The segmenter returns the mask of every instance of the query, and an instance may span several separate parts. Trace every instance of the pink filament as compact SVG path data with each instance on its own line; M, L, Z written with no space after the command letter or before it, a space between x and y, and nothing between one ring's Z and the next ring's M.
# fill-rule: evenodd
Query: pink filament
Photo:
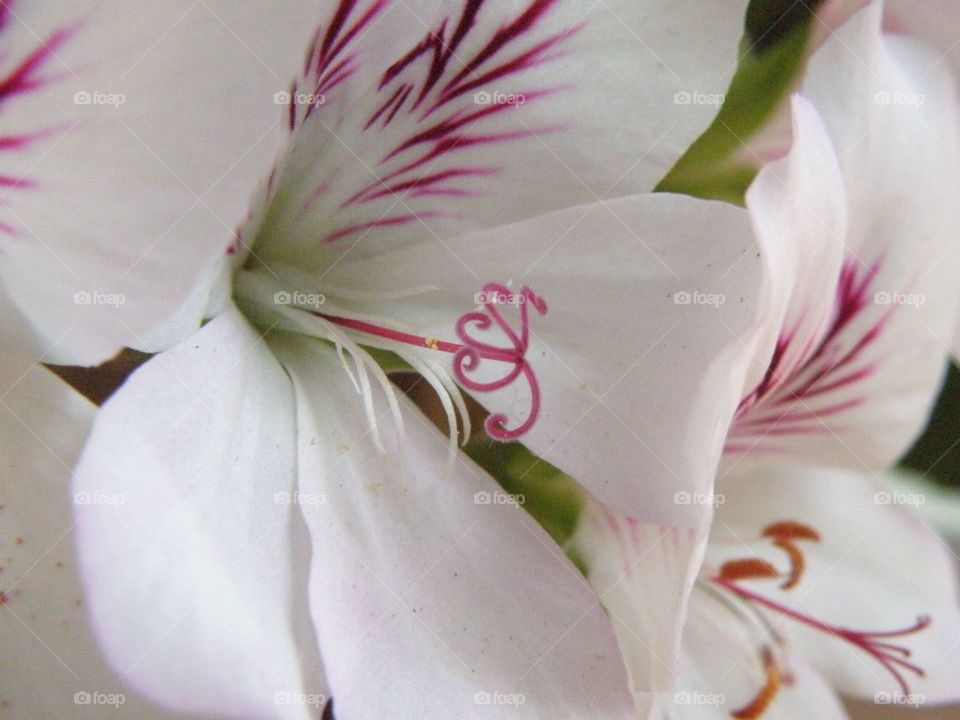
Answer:
M481 293L483 309L469 312L460 317L455 328L461 343L442 341L396 330L356 319L315 312L317 316L349 329L405 344L453 354L454 374L458 382L469 390L481 393L493 392L509 386L522 376L527 382L531 398L531 406L527 418L515 428L507 428L508 419L505 413L492 413L485 422L485 429L492 438L505 441L516 439L530 430L538 418L541 403L539 385L535 375L525 357L529 347L529 305L533 306L540 315L547 313L546 302L526 286L517 293L498 283L489 283L483 286ZM477 370L484 359L505 363L511 366L504 376L489 382L477 382L466 375ZM470 329L488 330L495 325L504 333L510 343L509 347L496 347L470 336ZM519 306L520 330L519 335L506 321L496 306L502 297Z
M910 690L901 669L907 670L922 678L926 674L919 666L902 659L911 655L910 649L882 641L882 639L901 637L919 632L930 626L932 619L925 615L918 617L914 625L900 630L876 632L851 630L828 624L741 587L734 582L715 576L713 582L735 593L746 600L759 604L803 624L846 641L866 652L881 664L896 680L904 695L910 695Z

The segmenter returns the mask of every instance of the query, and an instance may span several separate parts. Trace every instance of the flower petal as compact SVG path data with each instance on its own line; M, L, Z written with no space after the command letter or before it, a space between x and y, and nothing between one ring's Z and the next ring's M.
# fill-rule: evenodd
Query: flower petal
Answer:
M175 311L192 288L224 254L247 210L249 197L268 168L282 139L281 112L273 97L295 71L313 12L303 3L287 0L257 9L222 0L193 3L183 0L73 0L53 4L5 0L0 6L0 101L4 110L0 128L0 248L0 273L14 298L52 345L53 361L93 365L125 345L131 345ZM202 305L182 320L179 336L195 328L202 314Z
M820 541L796 542L803 556L797 583L787 590L778 580L749 580L749 590L828 625L857 631L884 632L910 627L920 615L932 618L931 628L888 638L889 643L909 649L912 656L901 658L922 667L928 677L922 679L901 668L901 672L913 692L924 695L928 703L954 701L958 698L960 603L957 588L955 558L944 542L909 509L909 505L923 502L924 496L889 492L869 477L836 471L798 468L765 469L727 480L720 489L725 501L719 508L707 556L714 569L730 558L759 555L781 569L791 565L788 553L759 537L772 523L798 523L816 530ZM867 652L831 633L788 619L785 615L759 607L785 631L795 648L842 692L871 697L878 692L902 692L891 674Z
M650 190L712 119L735 69L747 2L741 0L708 6L691 0L618 0L586 5L576 0L341 0L317 33L306 68L291 92L290 114L293 139L265 194L273 202L246 229L245 238L268 265L286 261L324 270L348 254L365 255L435 235L443 238L474 229L507 223L596 199Z
M710 494L723 437L737 403L753 349L750 343L766 276L744 211L728 205L665 194L649 194L565 210L543 217L338 267L337 281L375 293L434 285L437 289L414 297L368 304L371 314L416 320L423 335L452 340L458 317L476 308L478 290L490 279L531 287L549 306L545 317L532 313L526 357L545 398L531 430L520 438L534 452L584 484L603 503L646 524L699 526L709 520L709 504L699 500ZM476 397L493 412L506 411L512 423L530 414L530 393L520 382ZM484 360L476 372L477 382L504 377L505 363ZM501 308L511 327L517 328L516 306L509 303ZM506 339L491 331L489 342L503 344ZM685 492L693 502L677 501L677 492ZM426 359L437 363L438 352Z
M234 309L216 318L185 343L156 357L136 372L102 408L76 472L75 492L91 500L77 507L76 518L81 569L99 642L111 666L139 692L172 709L242 718L308 717L316 708L283 700L295 693L323 692L322 677L302 597L306 590L306 537L291 499L295 490L294 406L289 380L257 334ZM97 502L97 498L118 499L118 503Z
M854 16L812 59L804 92L821 115L840 163L848 206L846 248L831 321L806 353L807 359L754 414L754 451L806 462L875 471L886 467L907 448L922 427L939 387L960 306L953 270L959 260L960 212L951 194L960 181L958 118L953 81L932 55L910 39L881 35L881 6L876 4Z
M339 718L408 717L535 718L626 717L631 707L626 682L610 625L579 573L539 526L481 470L462 457L450 465L445 440L401 397L405 434L399 439L385 421L378 429L388 452L377 452L359 398L332 350L315 340L290 337L280 356L294 380L298 405L300 505L314 541L311 606ZM381 402L376 412L387 421L391 415Z
M706 545L706 536L695 529L640 524L630 518L612 513L595 501L588 501L581 511L577 530L565 546L568 553L579 562L612 622L627 668L631 687L640 713L651 693L664 691L672 688L679 663L681 636L686 618L687 600L696 578Z

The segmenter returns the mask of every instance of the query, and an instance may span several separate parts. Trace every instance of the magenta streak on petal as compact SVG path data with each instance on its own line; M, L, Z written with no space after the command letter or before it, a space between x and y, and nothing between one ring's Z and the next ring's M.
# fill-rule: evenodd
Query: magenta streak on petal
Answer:
M547 313L546 303L526 286L517 293L498 283L487 283L480 292L486 297L484 304L486 312L472 311L465 314L457 322L456 330L461 343L433 339L352 318L336 316L313 311L315 315L349 329L411 346L453 354L454 373L459 383L469 390L484 393L502 389L512 384L522 375L527 381L531 396L531 408L527 418L518 427L507 429L508 417L502 413L490 414L485 423L485 428L491 437L501 440L513 440L526 433L534 424L540 412L540 394L538 382L525 357L529 347L529 316L528 305L532 305L541 316ZM503 377L490 382L478 382L470 379L466 373L476 371L483 359L509 364L511 368ZM470 324L481 330L489 329L494 322L507 337L511 347L497 347L473 338L470 334ZM510 326L496 307L499 298L515 298L519 306L521 328L519 336Z
M323 243L331 243L344 237L355 233L382 227L400 226L424 219L442 217L436 213L421 213L419 214L408 214L397 216L384 217L373 221L355 224L333 232L323 238Z
M392 111L384 124L384 128L396 113L406 97L412 89L412 85L401 84L385 103L380 106L370 118L364 126L365 130L369 129L383 114L392 109Z
M832 322L819 342L802 349L790 368L783 367L784 359L796 338L796 327L786 332L778 340L767 372L756 388L740 402L730 438L753 436L758 444L765 437L811 434L828 431L822 420L860 406L867 402L865 397L857 396L819 408L797 409L798 402L805 404L829 396L831 392L852 387L873 375L878 367L877 362L864 360L864 355L883 332L896 306L881 314L856 337L850 337L848 331L855 319L863 316L871 301L870 290L883 264L883 257L879 257L863 271L856 260L847 261L841 270ZM743 442L732 442L725 448L727 452L738 452Z
M546 56L547 51L555 48L557 44L576 32L577 28L557 34L540 43L530 50L511 60L467 82L451 88L443 93L441 97L426 115L430 115L436 109L454 99L497 80L534 67L558 56Z
M487 105L470 102L464 95L489 83L519 76L556 58L564 43L584 25L543 29L544 21L561 0L524 0L517 11L501 20L492 9L489 20L483 14L490 5L488 0L461 0L458 14L438 19L407 51L383 63L375 99L359 121L365 131L384 133L391 140L383 145L383 154L372 162L383 169L378 178L337 196L347 198L331 209L353 208L399 196L418 203L401 215L379 219L351 217L338 223L347 226L326 235L325 243L363 231L409 224L416 217L451 216L428 205L450 199L478 197L487 188L476 180L504 170L481 157L483 148L567 129L560 124L508 122L509 113L519 113L537 101L571 89L567 84L550 87L512 87L513 95L524 97L522 105L495 101ZM300 86L312 85L312 94L323 95L382 58L381 49L356 42L376 19L383 19L388 0L340 0L326 27L315 33L306 61L304 75L290 92L296 94ZM291 130L302 124L331 102L319 102L302 109L291 107ZM501 121L496 129L482 127L498 117ZM472 150L475 154L468 158L462 154ZM351 109L340 103L342 112Z
M41 41L38 47L28 54L0 79L0 106L26 93L43 88L57 80L55 76L44 76L40 74L56 53L74 34L76 28L63 28L51 34L45 42ZM0 151L21 151L31 144L57 133L57 128L37 128L27 133L7 135L0 137ZM36 188L38 185L36 181L26 177L16 177L4 174L0 170L0 188L21 190ZM8 0L0 4L0 33L8 29L12 12L13 0ZM13 236L19 235L19 231L7 222L0 222L0 232Z
M497 168L474 167L467 167L463 168L455 168L435 173L419 176L412 179L376 190L371 187L360 192L340 205L341 209L355 204L369 202L386 196L395 195L410 190L417 190L430 187L448 180L467 177L492 175L498 172Z

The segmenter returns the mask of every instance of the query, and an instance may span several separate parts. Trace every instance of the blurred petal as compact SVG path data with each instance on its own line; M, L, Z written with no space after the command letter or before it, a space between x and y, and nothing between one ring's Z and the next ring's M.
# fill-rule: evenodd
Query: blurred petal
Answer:
M627 666L631 689L637 697L639 711L649 693L667 690L672 687L679 662L681 637L687 609L687 598L695 580L706 544L706 537L694 529L640 524L630 518L611 513L595 502L588 502L581 512L576 532L564 548L581 565L610 618Z
M819 541L798 542L804 559L795 586L787 589L778 581L769 579L751 580L748 588L786 607L834 627L881 633L911 627L920 615L933 618L929 629L889 637L886 642L909 649L912 655L902 658L923 668L925 679L899 668L913 693L922 694L928 703L955 701L960 697L960 597L957 590L956 559L944 542L911 511L909 506L923 502L924 496L890 493L869 477L834 471L797 468L765 469L728 480L721 488L725 501L719 508L708 551L708 562L717 568L724 559L758 555L780 569L790 565L787 552L760 538L763 531L774 523L789 522L811 527L819 534ZM808 660L842 692L871 697L879 691L901 692L893 676L865 651L835 635L765 610L769 618L783 627L798 653Z
M953 271L960 259L956 239L960 234L960 210L952 194L960 184L960 126L951 78L913 40L881 36L879 4L854 16L812 59L804 92L822 117L840 162L847 204L847 241L832 314L814 343L803 343L802 361L789 370L778 367L776 355L770 372L781 380L749 418L754 427L738 426L738 444L758 453L805 462L874 471L887 467L907 448L922 428L941 381L960 303ZM779 344L790 346L792 327L784 326Z
M303 704L282 702L285 693L311 692L322 679L306 613L306 537L292 500L295 490L294 405L289 381L262 340L234 310L217 317L185 343L156 357L136 372L102 408L76 472L75 491L92 500L76 508L80 563L98 639L110 664L138 691L172 709L240 718L306 718L316 709ZM121 497L121 505L93 502L98 497Z

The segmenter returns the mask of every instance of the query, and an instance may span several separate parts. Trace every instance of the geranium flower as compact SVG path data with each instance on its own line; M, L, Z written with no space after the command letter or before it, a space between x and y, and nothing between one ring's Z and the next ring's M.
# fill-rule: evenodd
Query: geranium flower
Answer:
M767 298L771 328L724 444L724 460L715 488L702 497L678 495L678 502L717 504L718 509L705 560L690 601L677 694L655 698L640 692L639 703L662 703L668 717L845 717L830 688L891 703L956 701L956 643L960 622L954 567L942 541L890 497L875 478L903 453L921 430L941 382L958 313L954 273L960 217L950 197L958 181L958 124L952 80L933 54L913 39L883 35L881 2L861 11L813 57L801 95L793 100L793 149L787 158L764 168L746 196L758 235L789 273L770 285L778 293ZM572 546L613 617L628 663L643 645L660 589L646 587L643 580L650 567L669 569L683 528L650 528L590 504Z
M92 136L62 132L58 149L84 152L96 162L80 218L71 216L70 231L36 233L90 246L91 234L107 251L81 256L98 269L91 290L125 297L119 312L68 313L64 293L82 290L70 279L23 308L49 334L78 322L88 343L73 355L89 363L122 344L161 350L103 406L77 471L75 491L124 495L122 514L94 504L76 509L81 568L98 639L112 668L138 691L173 710L241 717L306 717L334 696L338 718L528 715L532 717L624 714L631 703L609 622L548 539L485 473L451 451L390 386L379 363L400 357L438 390L452 419L464 388L493 409L490 433L506 440L522 436L538 453L577 474L598 496L652 522L684 523L692 530L676 570L685 579L699 563L709 512L672 503L677 489L709 488L720 452L704 453L735 412L751 351L740 341L758 325L756 297L766 280L744 210L684 197L645 194L708 123L716 107L693 98L717 96L735 67L744 2L705 10L700 3L436 2L343 1L329 6L292 88L246 78L288 55L300 3L256 11L207 1L178 13L154 6L134 17L154 35L119 33L120 4L103 3L67 34L61 10L21 17L34 38L65 33L56 57L73 71L51 77L49 92L83 93L89 66L106 78L91 86L118 105L98 110ZM279 101L289 137L272 170L256 162L272 136L260 113ZM622 454L621 422L650 443L645 458ZM652 646L663 652L675 644L676 624L668 614ZM686 298L713 297L713 315L691 313ZM69 47L93 48L89 65L70 67ZM251 173L265 178L248 206ZM694 384L664 383L663 369Z

